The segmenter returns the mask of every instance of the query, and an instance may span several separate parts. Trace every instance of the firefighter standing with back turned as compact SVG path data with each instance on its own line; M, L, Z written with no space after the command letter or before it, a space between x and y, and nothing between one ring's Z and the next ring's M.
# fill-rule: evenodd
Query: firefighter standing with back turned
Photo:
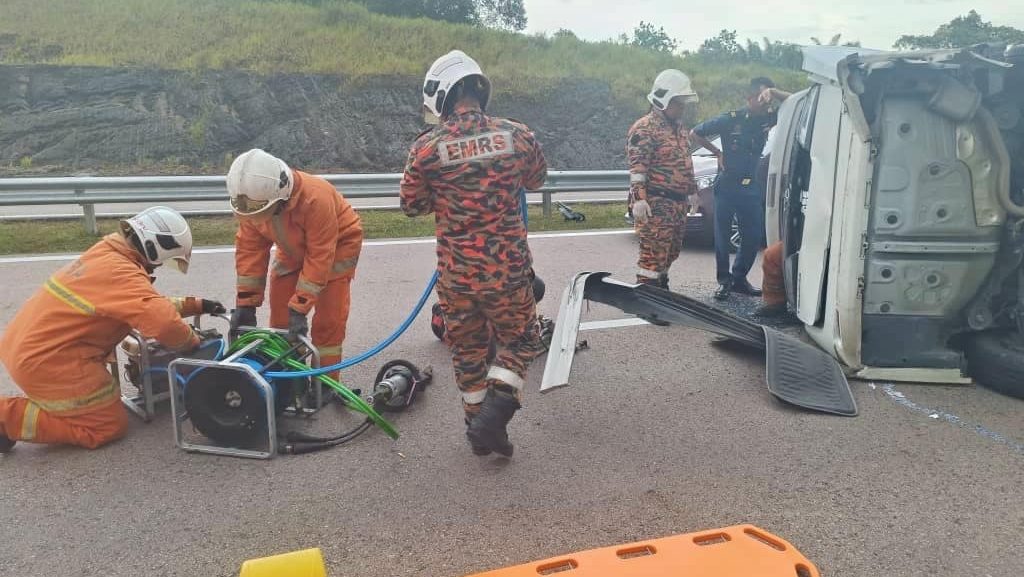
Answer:
M454 372L462 397L468 437L473 453L481 456L496 452L509 457L514 452L505 428L519 407L528 364L543 351L532 287L532 260L520 206L519 189L538 190L546 178L547 164L533 133L522 123L485 115L491 85L476 62L457 49L441 57L429 68L423 87L424 107L429 119L441 124L423 133L412 145L401 186L401 207L408 216L435 213L439 280L437 291L452 345ZM496 342L496 357L488 367L488 347L492 331Z
M692 161L689 150L689 131L681 122L687 107L698 103L698 97L692 88L689 78L681 71L671 69L661 72L656 78L648 98L651 105L651 111L632 125L627 136L626 154L629 165L631 210L640 242L640 250L636 282L669 288L668 270L680 254L686 225L687 197L695 191Z

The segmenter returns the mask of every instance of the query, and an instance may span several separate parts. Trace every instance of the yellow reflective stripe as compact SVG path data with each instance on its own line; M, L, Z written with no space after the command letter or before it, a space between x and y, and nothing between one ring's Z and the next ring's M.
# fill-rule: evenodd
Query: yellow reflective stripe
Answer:
M256 277L240 275L237 278L237 285L242 287L251 288L264 288L266 284L266 277Z
M332 268L332 272L336 274L344 273L355 268L358 262L359 258L358 256L334 262Z
M297 290L301 290L314 295L318 295L323 290L324 286L312 282L305 279L300 278L296 286Z
M182 315L185 309L186 301L186 297L169 297L169 299L175 308L179 315Z
M61 301L85 315L91 316L95 314L95 307L87 300L79 296L56 280L53 276L47 280L45 286L46 290Z
M290 258L294 260L299 260L296 256L296 252L291 245L288 240L282 217L278 214L273 216L271 220L277 246Z
M23 416L23 418L19 440L30 441L34 439L36 435L37 422L40 411L40 407L31 400L26 406Z
M335 346L318 346L317 349L319 353L322 357L327 356L342 356L342 345Z
M166 344L167 348L171 349L177 352L181 351L188 347L192 341L193 336L195 332L190 326L182 324L187 328L183 339L173 344Z
M83 396L66 399L56 400L42 400L33 398L32 402L45 411L49 413L58 413L81 409L101 405L107 403L115 399L120 395L120 391L116 383L112 382L98 390Z
M280 277L285 277L295 272L295 271L286 266L279 259L274 259L273 263L269 265L273 271L273 275L277 275Z

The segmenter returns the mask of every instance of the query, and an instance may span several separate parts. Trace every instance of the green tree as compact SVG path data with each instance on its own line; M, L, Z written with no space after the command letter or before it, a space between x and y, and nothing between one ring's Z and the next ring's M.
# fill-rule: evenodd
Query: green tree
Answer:
M1024 43L1024 31L1008 26L996 26L989 22L984 22L977 11L971 10L967 15L956 17L948 23L939 26L932 35L904 35L899 37L894 46L898 49L960 48L987 42Z
M675 51L678 46L678 41L670 37L665 31L663 27L655 28L653 23L641 21L639 25L633 30L633 36L629 43L634 46L654 51L670 53Z
M823 44L819 38L815 37L809 37L812 43L819 46L825 45L830 46L840 46L840 41L843 34L839 33L833 36L827 44ZM851 47L860 47L861 45L860 41L849 41L841 44L842 46Z
M747 53L737 40L737 34L735 30L729 30L723 29L714 37L705 40L698 50L698 53L712 60L727 61L743 61L747 60Z
M473 24L518 31L525 29L527 21L523 0L355 0L374 12L395 16L411 18L421 17L457 23ZM306 3L319 4L325 0L299 0Z
M517 31L521 31L526 28L527 20L525 8L523 0L478 0L477 8L481 22L490 27Z
M764 36L762 43L762 53L761 62L775 66L799 70L802 65L803 55L800 47L794 44L782 42L777 40L773 41Z

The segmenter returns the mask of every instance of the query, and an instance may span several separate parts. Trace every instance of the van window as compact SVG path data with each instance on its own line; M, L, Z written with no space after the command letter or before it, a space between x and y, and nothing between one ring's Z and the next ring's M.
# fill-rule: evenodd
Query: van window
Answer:
M799 251L803 225L803 216L811 170L810 148L816 110L821 87L817 85L812 87L805 98L799 103L798 108L795 112L795 128L789 136L790 140L787 144L788 154L788 161L781 169L781 185L780 235L786 247L785 254L790 255Z

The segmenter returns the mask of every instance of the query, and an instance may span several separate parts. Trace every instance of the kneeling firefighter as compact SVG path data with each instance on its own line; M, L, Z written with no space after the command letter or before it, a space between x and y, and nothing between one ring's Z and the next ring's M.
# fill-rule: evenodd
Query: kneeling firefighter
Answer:
M188 224L181 215L169 208L154 206L120 223L119 231L105 237L75 260L52 275L16 314L0 341L0 359L27 397L0 397L0 452L6 452L19 440L41 443L62 443L95 448L122 437L127 429L127 413L120 401L121 393L105 364L117 345L134 329L174 351L189 352L199 346L200 338L181 316L226 313L220 302L193 298L166 299L153 288L151 273L165 262L185 274L192 250L192 237Z
M236 245L237 297L230 330L235 334L241 326L256 326L256 308L263 304L268 267L272 268L270 276L270 323L273 328L287 329L293 338L309 332L307 315L315 307L312 325L312 342L319 352L321 367L340 362L350 308L350 286L355 274L363 239L361 220L349 203L330 183L322 178L290 168L281 160L260 149L253 149L239 156L230 167L227 184L232 209L239 218ZM274 262L270 265L271 245L277 246Z
M548 166L533 133L522 123L485 115L491 84L476 62L457 49L441 57L430 67L423 85L424 106L428 119L440 124L420 135L411 148L401 186L401 207L408 216L435 213L439 278L437 292L451 344L455 376L461 392L469 442L475 455L486 455L494 451L509 457L514 452L505 429L519 406L528 365L543 351L532 285L532 260L520 203L520 189L537 190L544 184ZM493 362L488 363L488 347L493 335L496 348Z

